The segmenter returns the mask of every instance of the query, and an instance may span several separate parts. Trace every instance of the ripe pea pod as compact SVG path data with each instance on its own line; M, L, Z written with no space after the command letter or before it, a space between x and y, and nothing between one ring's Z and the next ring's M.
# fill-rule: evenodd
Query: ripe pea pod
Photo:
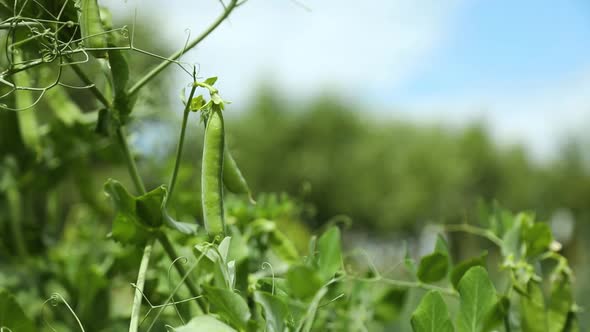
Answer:
M212 235L216 235L225 233L225 223L224 218L222 180L225 142L224 131L224 123L222 114L220 108L214 107L211 112L207 120L205 132L201 177L201 193L204 224L208 234Z
M97 0L78 0L79 14L79 19L81 34L85 47L90 48L107 48L107 41L100 15L100 9ZM104 58L108 55L104 49L90 52L97 58Z
M224 152L223 182L227 189L232 192L238 194L247 194L251 202L255 203L248 185L237 164L226 145Z

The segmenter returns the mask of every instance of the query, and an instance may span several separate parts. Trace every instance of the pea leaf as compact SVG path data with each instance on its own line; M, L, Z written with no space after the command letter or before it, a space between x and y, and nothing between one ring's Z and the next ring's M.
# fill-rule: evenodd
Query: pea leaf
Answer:
M113 179L109 179L104 186L105 194L110 197L116 211L115 217L113 222L112 235L115 240L127 244L143 244L150 238L150 232L145 226L140 223L136 213L136 198L130 194L121 183Z
M461 279L467 271L471 268L475 266L480 266L485 267L487 258L487 251L484 251L480 256L469 259L461 262L454 267L451 272L450 278L453 285L456 290Z
M335 226L332 226L319 238L317 243L318 257L317 262L319 274L323 281L326 281L330 279L341 269L342 265L341 242L341 237L339 228Z
M141 223L152 228L157 228L161 226L164 221L161 210L164 201L167 195L166 187L160 186L155 189L141 196L137 197L136 202L136 213Z
M7 328L12 331L27 332L34 332L36 329L32 321L27 317L25 315L22 309L16 301L15 297L5 289L0 289L0 327Z
M546 223L535 223L530 225L526 225L522 227L522 231L521 238L525 245L526 255L528 257L534 257L548 250L551 243L553 239L551 231L549 227Z
M527 285L527 293L521 296L520 306L521 304L521 325L523 331L532 332L547 332L547 318L545 310L545 303L543 293L539 283L533 280L530 280Z
M178 327L174 328L174 332L236 332L236 330L231 327L220 321L212 315L204 315L195 317L185 325Z
M442 297L438 291L429 291L422 299L419 305L413 313L411 319L412 328L414 332L431 332L435 331L440 332L453 332L454 328L449 316L449 313L446 305Z
M485 324L487 319L497 302L497 297L495 289L489 278L487 271L482 266L475 266L468 270L460 281L458 287L461 301L457 321L457 330L460 332L480 332L484 331Z
M251 316L249 308L245 300L239 295L231 290L208 286L203 286L208 299L212 306L212 311L218 314L232 324L242 329L245 329Z
M285 329L285 321L289 313L288 308L285 302L280 298L270 293L259 291L254 292L254 300L263 307L264 315L266 321L266 325L267 331L272 332L283 332Z
M570 281L567 275L562 273L552 284L550 302L549 302L547 315L548 327L548 332L560 332L564 330L567 324L569 314L574 304Z
M215 77L210 77L205 80L204 83L212 86L215 84L218 78L219 77L213 76Z
M395 320L401 312L406 302L409 293L407 288L388 287L384 292L377 297L374 303L374 314L376 318L382 321L387 322Z
M309 266L303 265L292 265L287 273L287 284L293 296L297 298L304 299L312 297L322 286L322 282L317 272Z
M435 251L433 253L423 257L419 264L417 274L418 279L424 282L429 283L440 281L442 279L447 275L450 263L448 248L445 240L439 235L436 242Z

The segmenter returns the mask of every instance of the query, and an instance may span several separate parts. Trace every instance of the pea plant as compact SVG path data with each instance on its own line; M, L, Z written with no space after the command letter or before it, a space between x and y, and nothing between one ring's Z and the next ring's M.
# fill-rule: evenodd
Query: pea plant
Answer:
M572 287L573 273L546 223L536 221L531 213L514 214L496 207L483 210L477 222L444 225L431 253L415 261L408 252L399 266L399 277L394 278L374 267L369 257L344 252L340 227L332 222L317 236L306 236L303 247L284 226L298 221L305 209L299 201L284 195L253 194L229 148L224 117L228 102L222 98L214 77L200 79L194 66L178 61L184 53L198 45L246 1L230 0L210 27L171 56L163 57L138 47L127 27L114 28L108 11L94 0L0 1L0 28L4 33L0 94L2 135L14 141L1 143L0 207L10 213L0 215L4 261L0 266L19 276L35 274L34 287L0 272L0 331L119 331L128 327L128 331L368 331L391 330L480 332L485 331L563 332L580 330L576 317L581 310L575 303ZM171 64L179 67L189 78L188 96L183 96L184 107L170 182L146 188L125 130L136 117L141 91ZM201 180L179 190L184 146L191 114L203 126L201 166L191 170ZM86 172L96 170L88 158L99 164L112 159L123 162L134 188L127 188L119 173L105 174L104 192L112 205L105 207L93 195ZM489 250L455 263L449 234L481 237L490 244ZM132 80L131 52L160 61L149 72ZM122 292L112 280L123 279L133 295L128 307L115 307L115 298ZM78 200L63 196L57 187L76 185L82 197ZM76 100L67 90L90 92L91 100ZM52 294L40 305L29 298L32 287L35 295ZM100 238L106 216L110 218L108 236ZM97 109L82 111L83 104L97 105ZM40 213L30 209L33 204L45 206ZM72 76L82 83L72 86ZM63 212L71 201L77 204Z

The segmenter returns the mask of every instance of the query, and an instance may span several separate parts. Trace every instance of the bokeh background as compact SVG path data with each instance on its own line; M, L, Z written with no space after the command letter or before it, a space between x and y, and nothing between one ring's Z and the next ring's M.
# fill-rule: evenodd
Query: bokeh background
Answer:
M300 202L302 223L288 231L294 236L315 231L328 223L344 223L347 250L362 248L380 269L387 270L401 261L407 243L416 255L428 252L441 223L473 222L481 202L498 204L511 210L533 210L539 219L549 223L575 269L578 303L590 309L590 130L590 3L584 0L554 1L375 0L369 1L249 0L200 46L186 54L182 60L199 66L199 77L219 76L217 85L223 97L234 102L226 108L229 145L255 193L282 192ZM129 131L140 157L139 166L150 188L165 183L173 162L182 111L181 92L191 81L190 76L173 66L143 94L140 113ZM164 55L182 47L187 39L203 30L223 9L217 1L104 0L99 2L111 10L115 24L133 26L139 47ZM180 203L190 201L190 187L196 181L194 170L199 168L202 128L196 115L189 127L189 136L180 178L186 196L179 198ZM453 252L463 258L487 246L473 239L453 243ZM152 62L140 55L133 55L132 71L144 73ZM125 167L109 165L97 170L104 178L117 171L125 178ZM580 314L583 326L589 326L588 314ZM76 92L74 97L82 101L90 95ZM100 195L101 180L98 175L94 186Z
M233 15L210 39L184 57L185 61L199 65L200 77L219 76L218 85L224 97L234 102L227 110L230 146L255 192L286 192L304 201L312 210L304 220L311 231L330 221L347 219L352 223L347 233L347 248L363 248L384 271L401 261L403 242L413 243L416 254L428 252L439 223L473 222L479 201L499 204L507 209L535 211L539 219L549 222L576 270L579 302L588 307L589 282L590 188L589 152L590 134L590 4L586 1L484 1L380 0L356 2L327 1L251 1ZM217 14L222 4L212 2L152 1L105 2L122 22L134 15L137 25L150 22L173 50L182 46L190 34L198 34ZM162 94L169 97L166 121L144 124L158 132L136 139L143 151L166 162L174 151L175 133L182 108L177 94L190 80L185 73L171 70ZM464 257L485 245L474 241L455 243L455 253Z

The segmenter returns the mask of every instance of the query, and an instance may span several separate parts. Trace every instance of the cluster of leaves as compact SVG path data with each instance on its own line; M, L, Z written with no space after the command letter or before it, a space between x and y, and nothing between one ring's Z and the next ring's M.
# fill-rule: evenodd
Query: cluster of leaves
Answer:
M549 332L580 331L576 316L578 309L573 297L572 286L573 276L566 259L557 252L561 245L553 239L547 223L535 222L532 214L522 213L514 215L507 211L495 208L493 212L485 214L482 228L462 224L457 229L481 235L496 244L501 255L500 271L503 275L502 281L505 292L498 292L485 269L487 253L461 262L452 266L446 244L442 238L438 239L435 252L422 258L417 271L417 278L423 282L437 282L447 277L459 295L458 311L453 322L446 304L439 291L433 290L424 296L418 307L412 316L412 324L414 331L492 331L503 325L505 331L540 331Z

